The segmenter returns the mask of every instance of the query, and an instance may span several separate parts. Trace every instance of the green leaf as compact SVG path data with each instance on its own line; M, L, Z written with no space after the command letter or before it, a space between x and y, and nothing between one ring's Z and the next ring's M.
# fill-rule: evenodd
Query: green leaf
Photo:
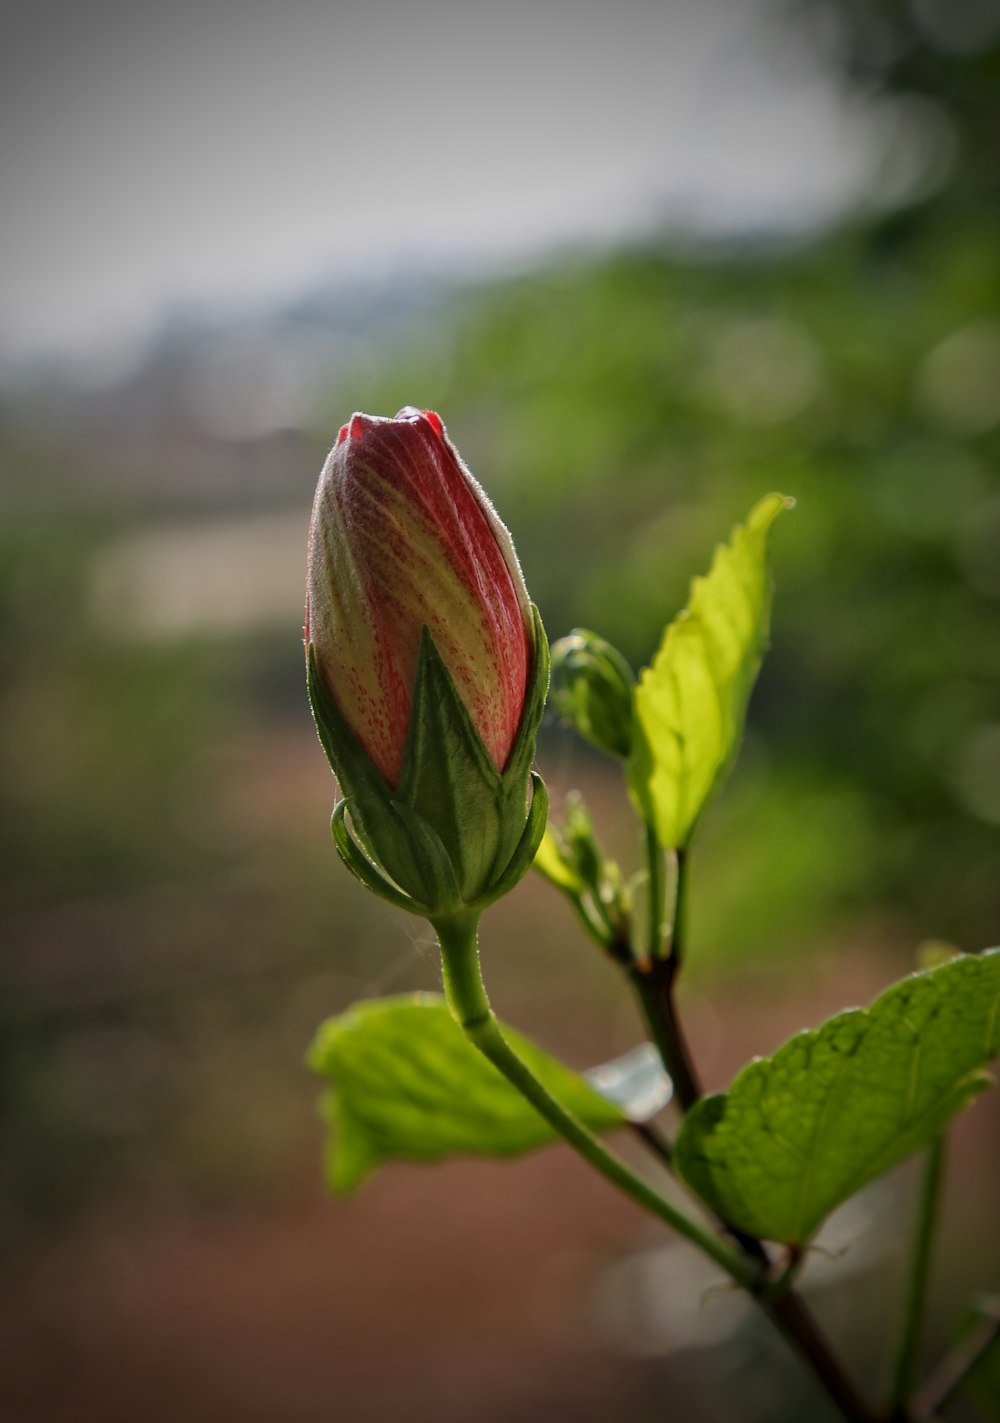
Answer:
M583 892L585 885L575 866L569 862L563 853L558 839L552 828L547 827L536 851L532 867L552 884L561 889L574 894Z
M328 1158L328 1179L336 1193L350 1193L378 1166L388 1160L431 1161L459 1154L514 1156L555 1140L555 1133L537 1112L467 1040L439 995L415 994L363 1002L321 1025L308 1057L309 1066L328 1081L322 1108L332 1130ZM608 1130L624 1124L623 1113L579 1076L509 1028L504 1028L505 1037L559 1101L593 1129Z
M643 671L635 691L635 731L629 769L629 787L641 815L654 826L662 847L684 848L703 809L728 772L741 740L749 696L768 638L771 584L766 557L767 533L773 521L793 501L773 493L754 506L745 525L736 527L728 544L717 547L709 574L692 581L688 607L667 628L652 665Z
M728 1092L704 1099L687 1116L675 1146L675 1163L682 1176L722 1219L754 1235L788 1244L806 1244L827 1214L870 1180L929 1143L991 1080L983 1070L1000 1051L1000 949L963 957L894 984L866 1010L852 1009L835 1016L818 1029L797 1034L771 1057L753 1061L737 1076Z

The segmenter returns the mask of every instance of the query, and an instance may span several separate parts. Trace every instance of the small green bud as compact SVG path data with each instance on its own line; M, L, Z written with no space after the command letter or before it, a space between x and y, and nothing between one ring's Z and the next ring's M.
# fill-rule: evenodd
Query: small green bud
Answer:
M570 792L566 799L563 833L578 873L583 882L596 891L600 883L603 872L603 856L596 839L590 814L579 792Z
M576 629L552 646L552 702L556 709L586 741L604 752L625 759L630 755L632 743L634 673L626 660L613 646L593 632L583 629Z
M626 963L631 962L631 892L615 862L606 858L596 837L590 814L579 792L570 792L566 798L563 822L550 824L536 854L534 868L573 902L592 937L615 958Z

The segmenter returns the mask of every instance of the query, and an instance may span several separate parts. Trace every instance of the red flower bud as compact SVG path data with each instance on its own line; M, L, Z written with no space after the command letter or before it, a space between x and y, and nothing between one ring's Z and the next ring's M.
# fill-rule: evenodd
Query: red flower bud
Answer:
M393 787L399 779L411 714L414 683L424 627L428 629L479 734L499 771L505 768L521 720L534 649L533 623L528 597L510 536L447 436L438 415L406 407L394 419L357 414L344 426L320 476L310 525L305 644L313 646L319 677L359 742Z

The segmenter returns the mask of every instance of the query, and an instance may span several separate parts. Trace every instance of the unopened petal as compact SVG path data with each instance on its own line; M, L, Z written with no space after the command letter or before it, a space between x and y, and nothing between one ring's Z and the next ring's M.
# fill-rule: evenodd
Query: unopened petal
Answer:
M396 785L402 764L422 629L428 627L491 757L501 771L507 761L520 721L532 651L528 597L509 535L452 446L437 416L407 408L394 419L356 415L343 428L321 476L314 506L309 559L308 631L324 681L359 740L390 782Z

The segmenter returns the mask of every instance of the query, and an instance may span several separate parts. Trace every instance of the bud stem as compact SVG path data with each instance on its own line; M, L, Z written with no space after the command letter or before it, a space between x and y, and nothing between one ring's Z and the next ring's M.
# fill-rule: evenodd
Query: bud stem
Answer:
M665 855L652 824L646 826L646 844L648 864L650 941L648 957L634 960L628 971L651 1034L674 1086L675 1095L682 1112L688 1111L701 1097L702 1091L675 1007L674 992L676 978L683 962L687 895L687 857L685 849L672 850L672 903L667 916L664 868Z
M476 916L465 915L433 922L441 946L445 993L452 1012L471 1042L533 1106L570 1146L619 1190L699 1248L725 1270L737 1284L753 1290L761 1284L761 1267L737 1253L726 1242L687 1217L615 1155L548 1091L507 1042L489 1003L479 964Z
M673 1084L676 1100L682 1112L687 1112L702 1096L701 1088L678 1016L674 996L675 962L671 958L633 965L628 971L650 1032Z

